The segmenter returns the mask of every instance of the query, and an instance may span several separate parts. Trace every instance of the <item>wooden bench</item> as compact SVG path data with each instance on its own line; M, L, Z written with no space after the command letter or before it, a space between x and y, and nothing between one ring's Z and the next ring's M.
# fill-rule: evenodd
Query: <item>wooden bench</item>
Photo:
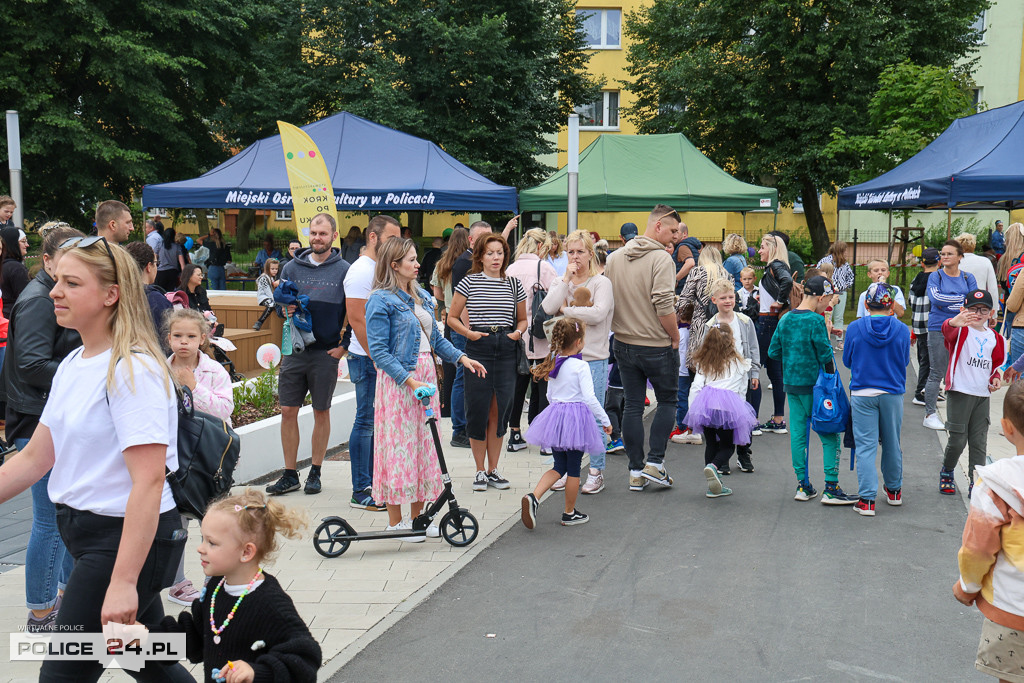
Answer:
M283 325L283 320L273 313L264 321L262 328L258 331L252 328L264 311L263 307L258 305L254 296L210 295L210 303L220 323L225 324L224 337L234 343L237 349L227 354L234 364L236 371L250 377L260 374L264 369L257 363L256 350L265 343L273 343L280 347Z

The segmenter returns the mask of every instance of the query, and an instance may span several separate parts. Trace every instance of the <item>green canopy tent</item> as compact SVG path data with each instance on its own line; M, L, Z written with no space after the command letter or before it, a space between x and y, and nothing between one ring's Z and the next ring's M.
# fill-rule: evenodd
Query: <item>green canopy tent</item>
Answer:
M738 212L769 210L777 213L778 193L776 189L744 183L727 174L699 151L681 134L632 135L602 134L581 153L579 163L579 189L578 212L626 211L649 211L656 202L669 204L679 211ZM567 212L568 176L565 166L539 185L522 191L519 196L521 211Z

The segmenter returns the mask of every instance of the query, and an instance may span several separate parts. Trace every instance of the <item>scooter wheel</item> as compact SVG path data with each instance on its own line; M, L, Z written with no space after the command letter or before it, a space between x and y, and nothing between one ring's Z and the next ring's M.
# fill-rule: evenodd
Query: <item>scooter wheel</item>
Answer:
M334 519L329 519L318 526L314 535L313 544L318 553L326 557L337 557L343 554L349 548L351 541L351 533L346 524Z
M468 545L476 539L479 533L479 524L477 519L466 509L460 507L455 515L450 511L443 516L440 523L440 532L443 538L451 545L457 547L463 547Z

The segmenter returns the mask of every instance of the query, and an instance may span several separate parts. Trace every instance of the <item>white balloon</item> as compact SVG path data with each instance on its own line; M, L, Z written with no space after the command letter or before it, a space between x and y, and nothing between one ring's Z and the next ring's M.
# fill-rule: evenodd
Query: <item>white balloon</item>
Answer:
M279 347L272 343L267 343L260 346L257 350L256 354L258 363L264 368L268 369L279 365L281 360L281 351Z

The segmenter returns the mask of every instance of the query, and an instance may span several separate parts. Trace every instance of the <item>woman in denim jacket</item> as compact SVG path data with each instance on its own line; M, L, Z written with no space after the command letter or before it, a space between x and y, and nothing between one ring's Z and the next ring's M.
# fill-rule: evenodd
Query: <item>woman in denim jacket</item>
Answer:
M444 361L462 364L469 372L484 375L484 367L458 350L439 333L435 324L434 299L417 285L419 266L414 242L409 239L392 238L379 246L373 289L366 303L366 325L369 354L379 371L377 375L374 424L387 427L377 430L374 437L372 499L386 503L389 517L389 530L411 528L411 520L402 520L401 505L411 504L411 519L418 515L426 502L436 499L442 490L441 474L434 451L433 437L424 420L423 407L413 394L418 387L438 383L431 349ZM431 399L431 408L439 415L439 402L436 393ZM438 537L438 528L432 524L427 531L427 536ZM414 542L423 541L421 537L406 540Z

